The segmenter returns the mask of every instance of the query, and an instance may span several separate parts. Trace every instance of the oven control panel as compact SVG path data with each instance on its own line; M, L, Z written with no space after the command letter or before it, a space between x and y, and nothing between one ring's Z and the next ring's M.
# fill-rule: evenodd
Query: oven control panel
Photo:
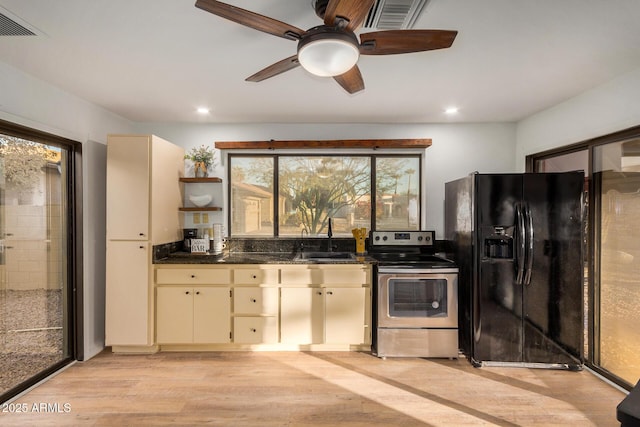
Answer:
M387 245L396 246L432 246L435 242L435 231L371 231L368 244L376 246Z

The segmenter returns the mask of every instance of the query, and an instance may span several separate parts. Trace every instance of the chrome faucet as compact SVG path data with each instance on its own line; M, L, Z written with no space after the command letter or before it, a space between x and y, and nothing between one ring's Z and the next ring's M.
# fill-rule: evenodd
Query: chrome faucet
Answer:
M332 231L332 220L330 217L328 220L328 234L327 232L328 240L328 252L332 252L332 241L331 239L333 234Z
M308 232L306 228L303 228L301 231L300 251L301 253L304 249L304 235L306 234L308 238Z

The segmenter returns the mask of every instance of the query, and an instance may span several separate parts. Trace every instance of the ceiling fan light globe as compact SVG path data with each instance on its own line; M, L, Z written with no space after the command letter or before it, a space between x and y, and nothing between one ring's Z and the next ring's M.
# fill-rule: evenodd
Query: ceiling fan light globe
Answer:
M343 74L351 69L357 62L359 58L359 47L357 43L357 39L350 35L341 33L337 34L328 34L322 33L312 37L308 38L301 41L298 47L298 60L301 66L309 72L315 75L325 77L331 77Z

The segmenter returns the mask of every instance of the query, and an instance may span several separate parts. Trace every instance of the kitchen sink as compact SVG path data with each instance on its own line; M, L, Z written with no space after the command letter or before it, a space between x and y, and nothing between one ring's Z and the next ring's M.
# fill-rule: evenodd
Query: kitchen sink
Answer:
M308 252L301 252L296 255L295 260L318 261L323 261L327 262L345 260L351 260L355 259L354 256L351 252L316 252L310 251Z

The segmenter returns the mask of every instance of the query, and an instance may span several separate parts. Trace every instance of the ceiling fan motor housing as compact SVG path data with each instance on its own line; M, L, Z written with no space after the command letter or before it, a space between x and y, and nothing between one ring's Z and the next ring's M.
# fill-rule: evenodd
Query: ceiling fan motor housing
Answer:
M313 4L316 14L319 18L324 19L324 17L329 0L314 0Z

